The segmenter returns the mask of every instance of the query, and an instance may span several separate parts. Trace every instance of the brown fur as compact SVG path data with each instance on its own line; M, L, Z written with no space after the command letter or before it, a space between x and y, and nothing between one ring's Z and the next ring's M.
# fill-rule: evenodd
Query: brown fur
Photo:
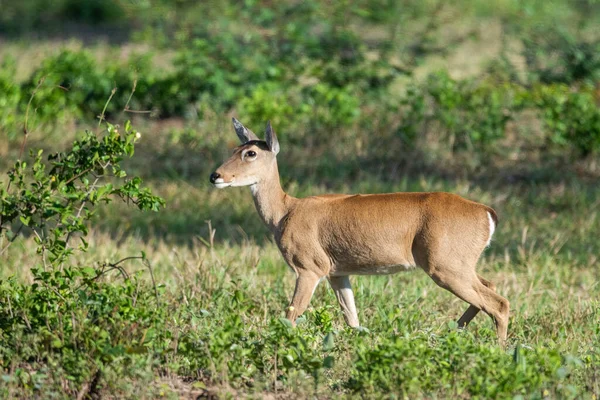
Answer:
M506 339L510 303L496 292L493 284L476 274L475 266L490 236L489 212L496 225L497 216L493 209L450 193L407 193L352 195L324 195L299 199L288 195L281 188L276 158L279 147L276 137L269 124L267 131L267 142L258 141L255 135L235 121L237 134L245 144L235 149L233 156L214 172L224 182L220 185L251 185L256 207L262 219L272 232L284 258L297 275L296 286L286 317L293 322L304 312L320 279L326 277L334 290L348 324L356 328L359 324L348 275L389 274L419 266L437 283L471 305L459 320L459 325L464 328L481 309L493 318L499 339L503 345ZM248 150L257 153L253 160L246 157Z

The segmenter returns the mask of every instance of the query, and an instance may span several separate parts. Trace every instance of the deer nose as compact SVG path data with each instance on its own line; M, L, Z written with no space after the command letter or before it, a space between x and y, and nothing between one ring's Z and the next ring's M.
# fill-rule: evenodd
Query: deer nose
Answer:
M210 176L210 182L214 184L215 183L217 179L219 179L221 175L219 173L215 172L213 172Z

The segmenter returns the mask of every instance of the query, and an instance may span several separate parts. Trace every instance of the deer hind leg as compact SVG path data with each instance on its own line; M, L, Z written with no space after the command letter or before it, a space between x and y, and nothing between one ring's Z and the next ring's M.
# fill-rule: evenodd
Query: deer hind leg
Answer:
M458 321L458 327L462 328L466 327L477 314L479 313L480 309L472 305L465 311L465 312ZM491 290L495 292L497 287L491 282L487 280L479 275L477 275L480 282L485 286Z
M290 320L294 326L297 317L303 314L307 307L317 286L320 281L320 277L313 273L306 271L302 271L297 276L295 290L290 304L287 310L286 318Z
M329 281L331 286L334 291L343 313L345 321L350 327L355 328L359 327L359 322L349 276L329 276Z
M488 286L484 285L476 274L457 274L452 272L443 274L435 273L431 275L432 279L440 286L448 290L477 309L482 310L491 317L495 324L499 342L501 346L505 345L507 334L509 311L509 304L508 300L498 294Z

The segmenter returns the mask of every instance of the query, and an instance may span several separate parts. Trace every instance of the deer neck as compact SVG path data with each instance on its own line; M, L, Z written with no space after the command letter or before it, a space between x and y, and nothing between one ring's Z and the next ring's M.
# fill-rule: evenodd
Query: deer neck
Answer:
M271 173L263 178L260 182L250 186L253 196L256 208L261 218L274 235L280 231L280 223L289 210L290 206L294 199L285 193L281 187L279 174L276 162Z

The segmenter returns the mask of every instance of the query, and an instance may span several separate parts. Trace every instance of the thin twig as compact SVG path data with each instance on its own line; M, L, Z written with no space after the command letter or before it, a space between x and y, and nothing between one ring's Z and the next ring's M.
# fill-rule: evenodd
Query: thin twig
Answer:
M109 263L110 266L114 267L124 262L125 261L136 259L142 259L143 261L144 257L142 256L128 256L114 263Z
M125 112L129 110L129 104L132 98L132 97L136 90L137 84L137 79L135 79L133 83L133 86L128 99L125 106L124 107L123 111L125 111Z
M106 103L105 104L101 114L99 117L98 127L99 129L102 123L105 119L105 112L109 104L117 90L117 89L115 86L112 90L110 95Z
M112 271L116 270L120 273L124 280L129 280L130 276L125 269L117 264L103 263L100 271L96 270L96 276L91 281L95 281ZM86 284L86 282L82 282L75 290L76 291L78 290ZM119 262L119 263L127 259L139 259L143 257L129 257Z
M132 110L126 109L128 110L124 110L124 112L138 114L149 114L153 112L150 110Z
M27 314L26 312L22 312L21 314L23 319L27 326L30 331L32 330L31 325L27 316Z
M129 104L136 90L137 84L137 78L133 81L133 86L128 99L125 106L124 107L123 112L127 113L142 114L148 114L152 112L151 110L132 110L129 108Z
M70 179L66 182L65 181L65 185L66 185L72 182L78 178L91 171L92 169L93 168L88 168Z
M111 263L107 264L104 264L104 266L108 265L111 268L105 269L104 269L93 279L95 280L104 275L114 270L117 270L125 280L131 279L130 278L129 274L125 271L123 267L117 265L109 264Z

